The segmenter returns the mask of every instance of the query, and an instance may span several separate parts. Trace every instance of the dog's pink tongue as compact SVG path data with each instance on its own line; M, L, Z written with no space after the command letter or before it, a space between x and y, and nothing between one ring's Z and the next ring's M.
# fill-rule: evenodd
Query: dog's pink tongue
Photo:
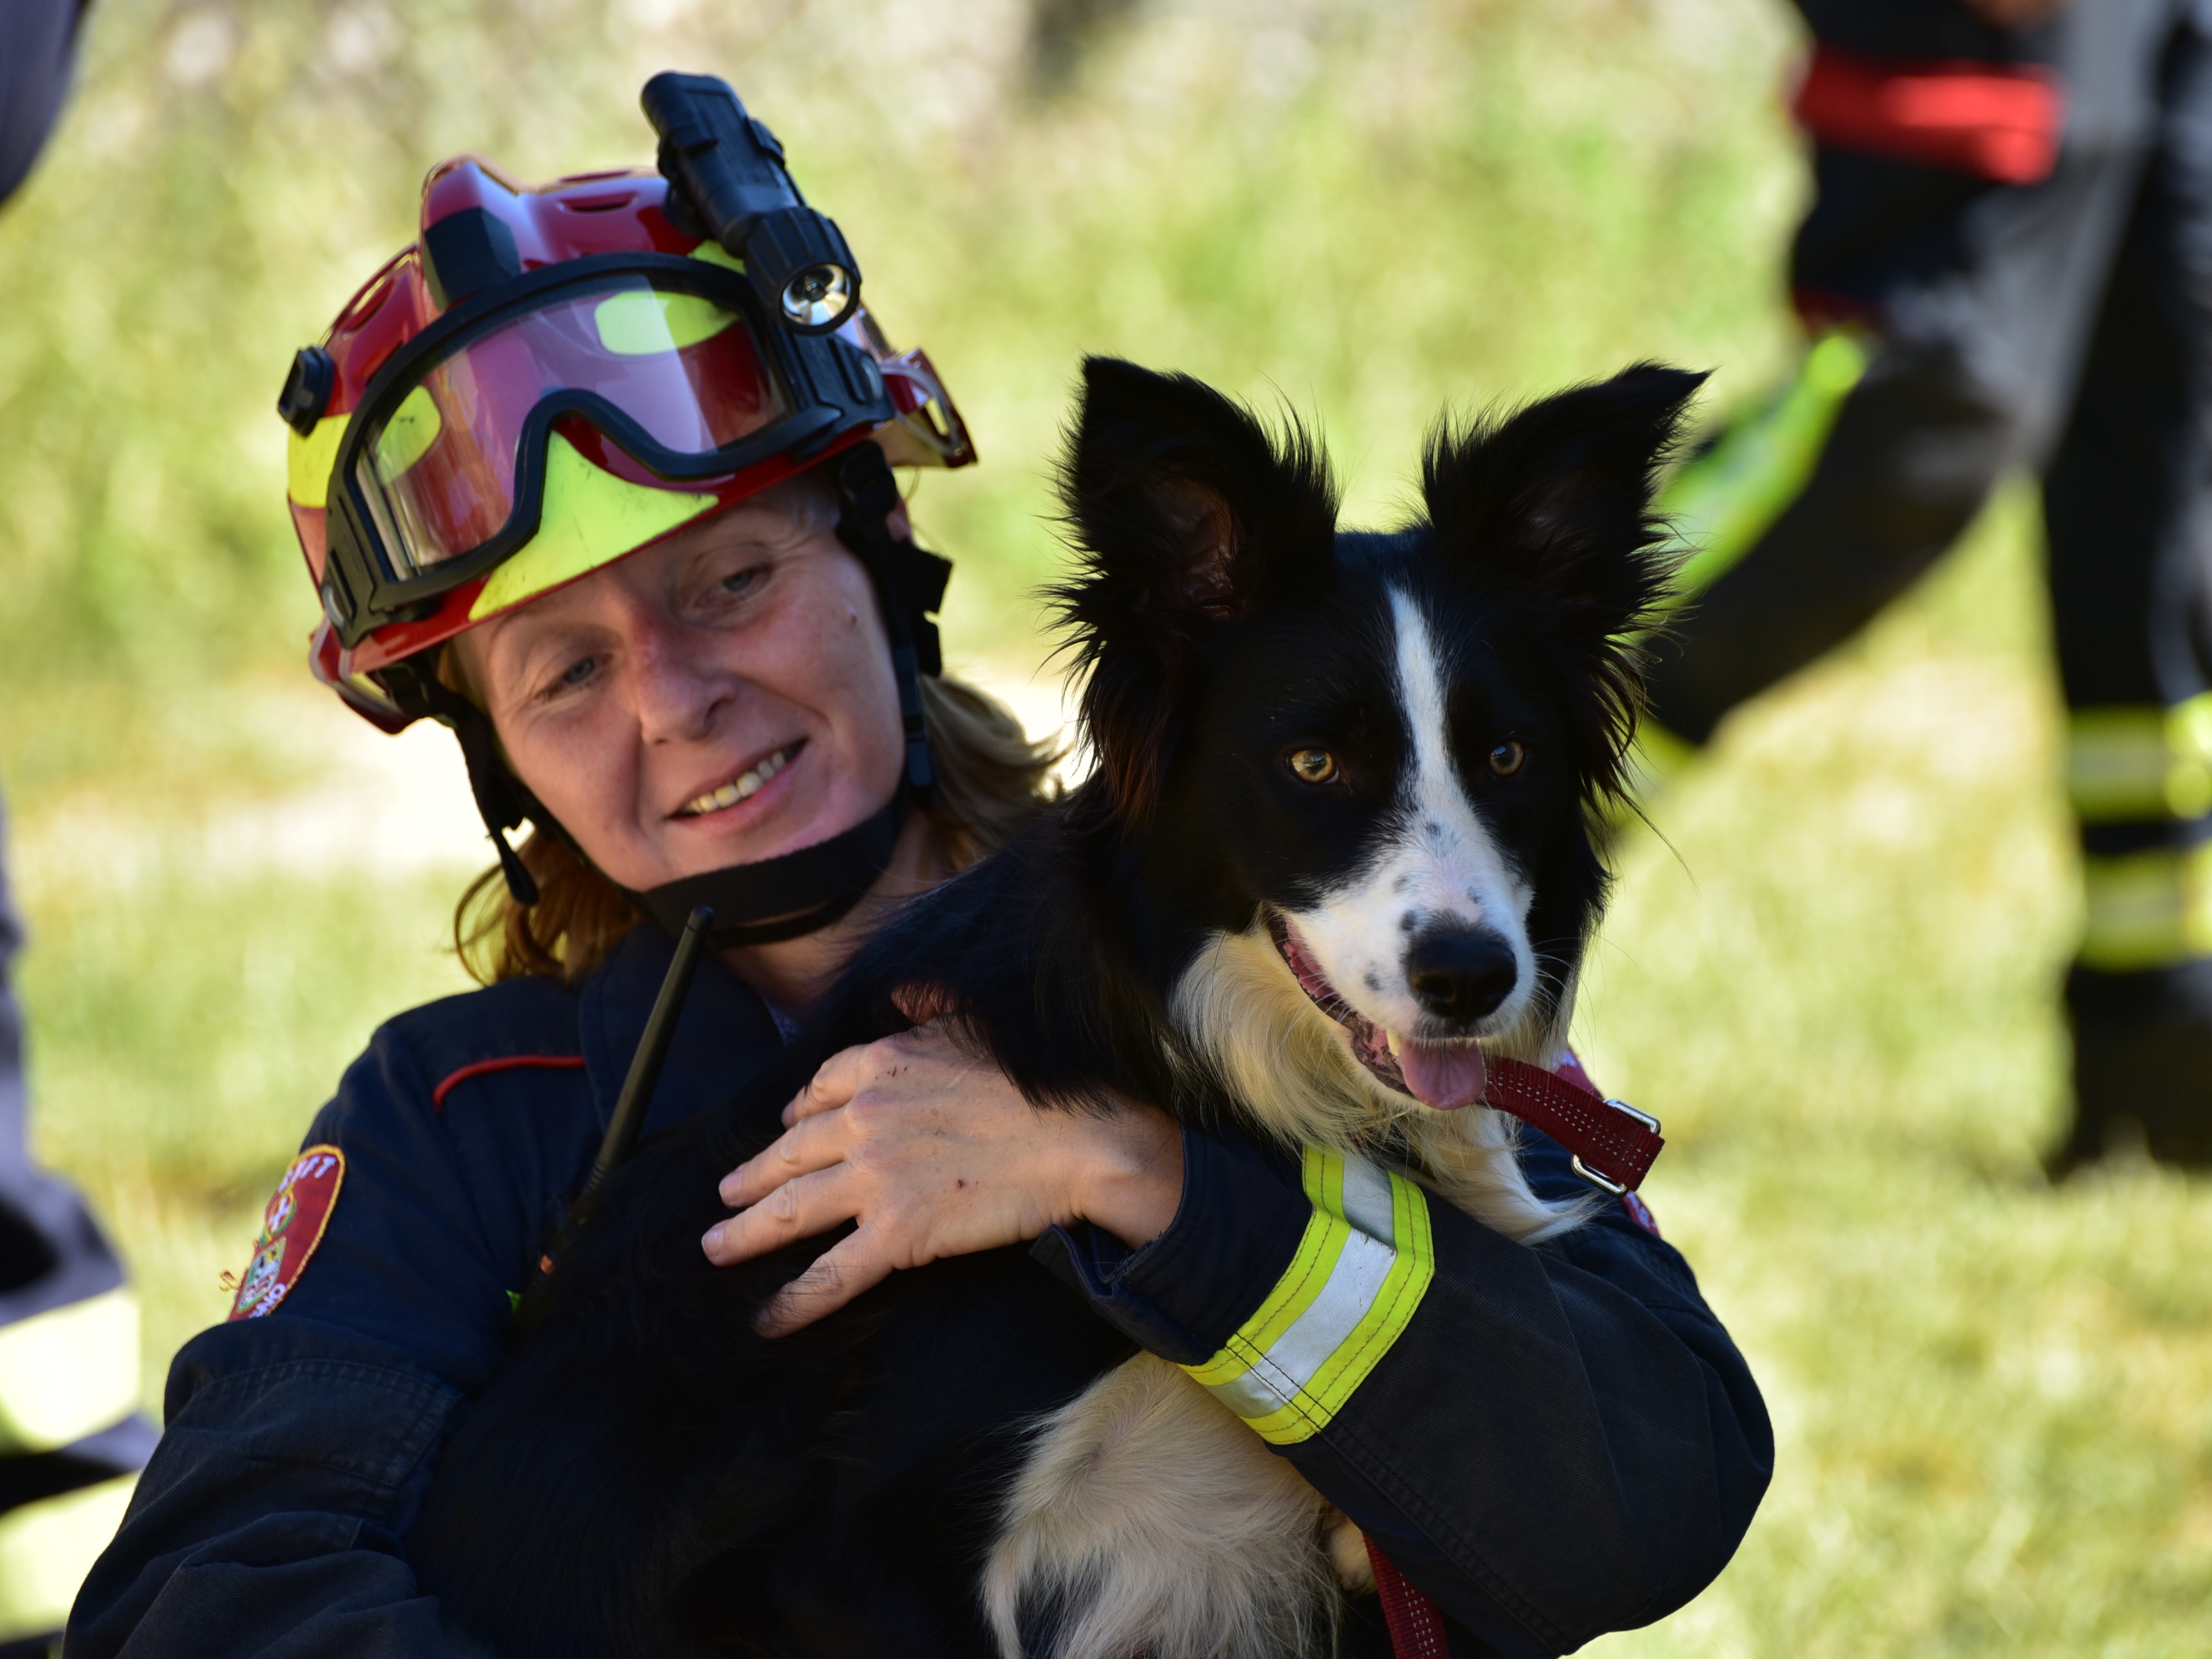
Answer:
M1480 1049L1474 1043L1435 1044L1401 1041L1395 1057L1408 1089L1424 1105L1436 1110L1451 1110L1478 1103L1483 1099L1486 1073Z

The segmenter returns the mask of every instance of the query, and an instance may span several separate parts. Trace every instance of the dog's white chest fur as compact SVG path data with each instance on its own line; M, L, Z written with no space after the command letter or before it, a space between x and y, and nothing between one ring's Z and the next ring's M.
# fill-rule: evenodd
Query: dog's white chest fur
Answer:
M1265 1659L1328 1651L1339 1584L1322 1537L1330 1507L1297 1471L1176 1366L1145 1353L1109 1373L1037 1427L1033 1451L1006 1504L1005 1528L987 1567L983 1592L1003 1653L1022 1656L1022 1614L1039 1626L1025 1659L1131 1659L1142 1656Z

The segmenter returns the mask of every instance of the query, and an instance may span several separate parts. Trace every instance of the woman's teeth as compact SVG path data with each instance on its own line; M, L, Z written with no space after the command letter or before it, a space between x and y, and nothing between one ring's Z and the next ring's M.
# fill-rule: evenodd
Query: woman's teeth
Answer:
M776 751L732 782L685 804L678 816L696 816L720 810L749 798L776 775L788 761L793 751L788 748Z

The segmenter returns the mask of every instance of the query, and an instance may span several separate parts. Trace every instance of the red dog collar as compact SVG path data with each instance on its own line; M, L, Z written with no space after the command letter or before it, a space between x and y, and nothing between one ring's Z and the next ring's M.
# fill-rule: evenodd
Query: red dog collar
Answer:
M1486 1062L1486 1104L1527 1121L1571 1151L1577 1172L1596 1186L1617 1196L1638 1188L1664 1144L1658 1120L1620 1101L1607 1099L1553 1073L1509 1059L1498 1058Z

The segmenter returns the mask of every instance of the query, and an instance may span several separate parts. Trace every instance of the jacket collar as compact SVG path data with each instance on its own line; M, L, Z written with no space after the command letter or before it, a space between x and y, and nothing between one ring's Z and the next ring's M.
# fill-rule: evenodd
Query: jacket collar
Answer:
M709 952L700 963L641 1130L647 1138L726 1099L782 1051L783 1042L764 1002ZM599 1122L605 1130L674 951L674 941L657 926L643 922L627 933L580 990L580 1040Z

